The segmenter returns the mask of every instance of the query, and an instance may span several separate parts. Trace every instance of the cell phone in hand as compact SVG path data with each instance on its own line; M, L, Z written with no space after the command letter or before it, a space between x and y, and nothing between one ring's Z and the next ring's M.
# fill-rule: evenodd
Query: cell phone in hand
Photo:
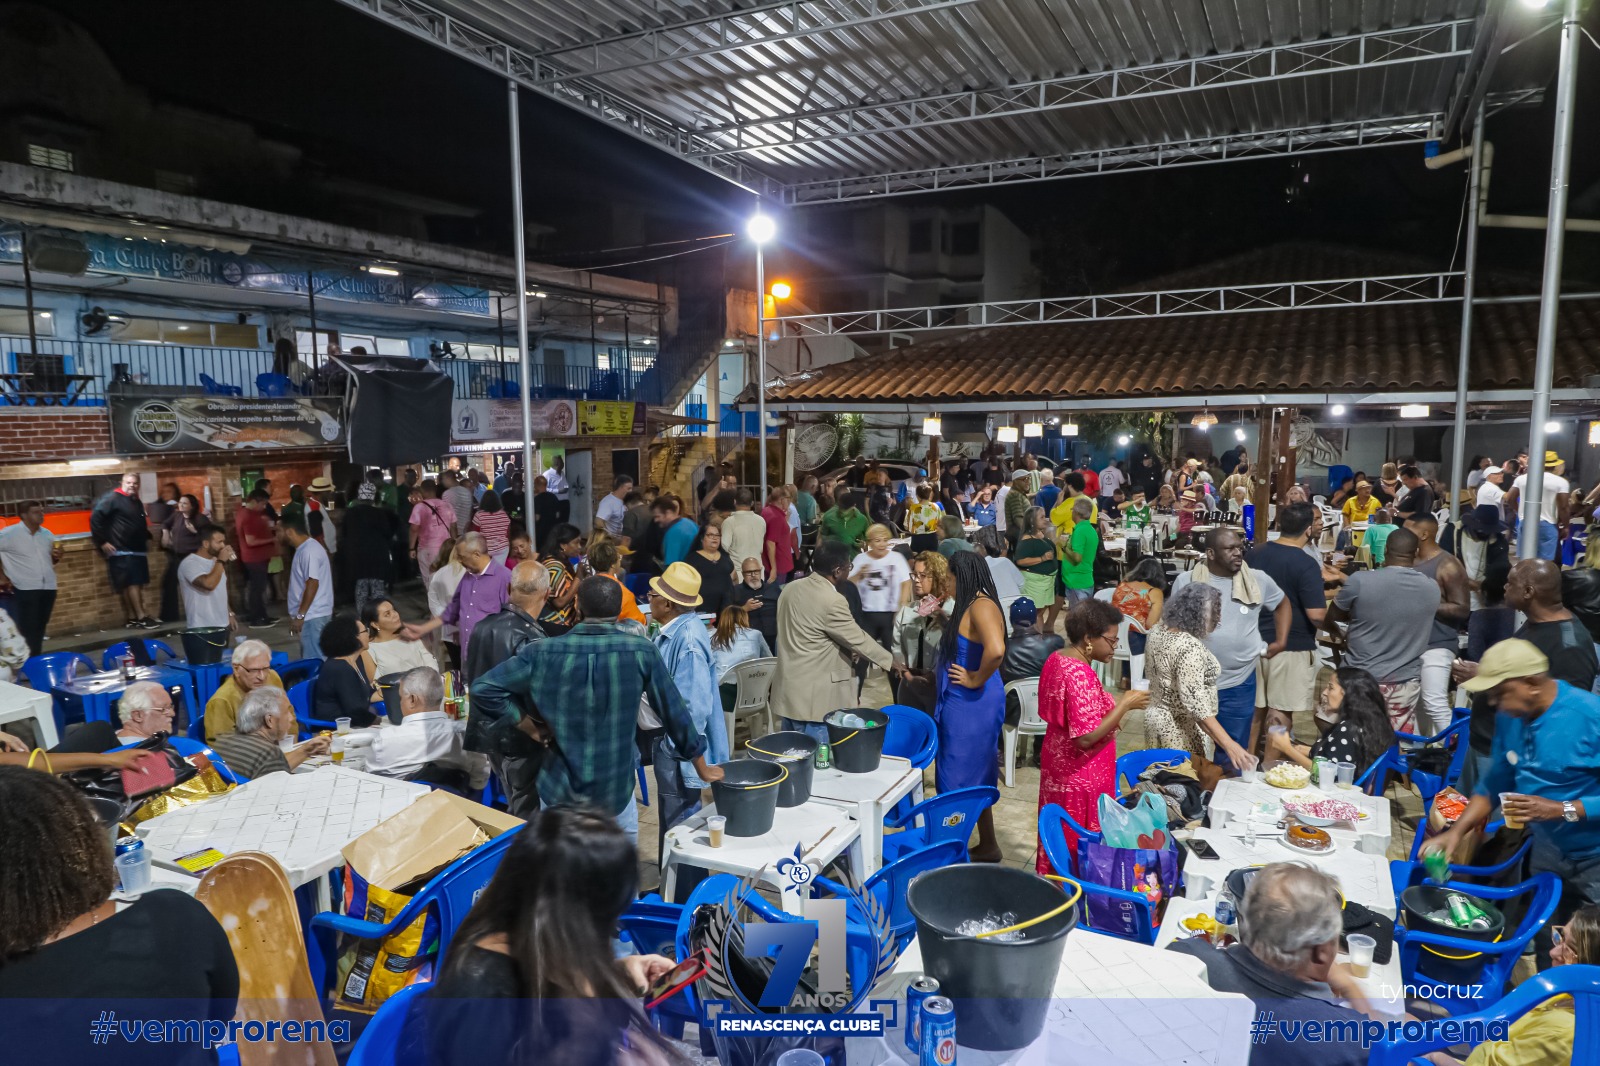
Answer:
M696 980L706 972L708 964L708 949L701 949L663 975L651 984L645 995L645 1010L653 1009Z
M1204 860L1216 860L1221 857L1204 839L1191 838L1184 843L1197 858Z

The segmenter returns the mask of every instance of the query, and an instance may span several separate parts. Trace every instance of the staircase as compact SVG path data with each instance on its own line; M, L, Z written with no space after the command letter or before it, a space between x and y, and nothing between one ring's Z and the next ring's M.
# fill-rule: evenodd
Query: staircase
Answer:
M678 329L663 339L654 365L639 378L635 386L635 397L651 405L671 410L676 408L720 353L726 334L726 286L721 255L720 251L697 258L704 261L682 266L674 272L678 295Z
M694 498L693 474L704 463L717 461L712 440L705 437L675 437L652 445L649 467L649 478L647 484L657 485L663 493L672 493L684 499L692 512L698 509L698 500Z

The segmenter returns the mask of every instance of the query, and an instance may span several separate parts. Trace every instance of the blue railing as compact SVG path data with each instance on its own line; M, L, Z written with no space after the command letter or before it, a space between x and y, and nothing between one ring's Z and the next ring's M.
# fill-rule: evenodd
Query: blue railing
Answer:
M144 389L238 392L247 396L271 394L271 382L258 382L259 375L271 374L274 354L270 350L40 338L31 350L27 337L0 336L0 405L43 402L102 406L114 380L134 391ZM531 367L531 391L534 398L640 399L638 384L646 372L603 370L578 365L552 369L537 363ZM462 398L516 398L519 394L519 365L514 362L445 359L437 363L453 380L455 396Z

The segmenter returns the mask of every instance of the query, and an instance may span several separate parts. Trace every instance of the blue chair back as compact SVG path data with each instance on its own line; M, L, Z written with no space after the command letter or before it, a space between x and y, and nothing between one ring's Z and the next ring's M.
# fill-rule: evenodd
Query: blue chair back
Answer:
M1181 763L1189 761L1191 753L1181 749L1157 748L1129 752L1116 758L1116 793L1118 797L1124 796L1133 789L1142 774L1151 766L1158 763Z
M1524 981L1513 991L1480 1013L1456 1018L1463 1026L1479 1023L1514 1021L1552 997L1566 995L1573 997L1574 1035L1569 1063L1591 1063L1600 1061L1600 966L1576 964L1552 968ZM1422 1056L1460 1042L1459 1033L1447 1038L1436 1030L1420 1039L1378 1042L1370 1051L1369 1066L1405 1066L1413 1062L1425 1062Z
M431 909L437 916L438 942L427 952L437 960L443 960L447 954L452 938L477 897L490 882L506 852L524 826L516 826L452 862L432 878L389 923L379 924L332 912L322 912L313 916L311 925L324 940L324 959L335 959L332 933L344 933L367 939L380 939L407 928Z
M918 803L902 816L892 816L884 822L889 829L911 826L920 818L923 825L905 829L901 834L885 835L884 857L897 859L911 850L946 841L959 842L964 855L979 816L999 800L998 788L990 786L974 786L940 794Z
M964 844L953 841L944 841L906 853L877 871L862 884L861 893L872 895L877 903L887 911L898 945L902 947L914 937L916 930L915 919L907 905L907 891L912 880L921 873L964 862L966 857ZM814 881L837 896L846 894L842 887L819 875Z
M1395 925L1395 939L1403 976L1408 983L1429 984L1431 994L1426 998L1453 1014L1460 1010L1479 1010L1499 999L1523 950L1554 914L1561 895L1561 881L1553 872L1541 872L1521 884L1506 887L1448 882L1443 885L1495 903L1528 895L1532 897L1514 936L1493 942L1476 941L1427 931L1410 929L1400 922ZM1448 960L1451 977L1448 981L1418 971L1425 951Z
M256 386L260 397L286 397L296 395L296 390L292 381L288 376L269 372L258 374L256 378Z
M141 638L145 650L151 661L157 663L181 658L170 646L163 641L151 638ZM123 641L109 646L102 654L101 670L110 670L114 668L118 659L130 650L131 642Z
M77 652L57 652L30 657L22 664L22 672L35 690L47 693L56 685L71 679L75 672L88 673L97 673L94 663L87 655Z
M315 658L305 658L291 661L275 670L286 686L291 686L301 681L309 681L314 679L319 675L323 660Z
M1147 898L1136 893L1098 884L1081 878L1078 872L1078 849L1067 840L1066 829L1071 828L1081 843L1086 840L1099 842L1101 835L1081 826L1058 804L1047 804L1040 811L1038 818L1038 836L1047 861L1058 876L1072 878L1072 883L1082 888L1083 895L1078 904L1079 922L1082 928L1154 946L1158 926L1155 917L1155 905ZM1135 923L1134 934L1130 937L1121 929L1099 929L1091 924L1088 904L1091 897L1100 897L1116 901L1133 914Z
M916 768L923 769L932 765L937 749L937 728L931 716L914 708L900 705L890 705L881 709L888 719L882 754L909 759Z
M314 704L316 679L312 678L291 686L286 693L301 727L300 734L302 738L309 736L314 730L331 730L337 727L334 722L321 720L311 716L310 709Z
M431 986L429 982L414 982L401 989L384 1002L362 1032L346 1060L346 1066L402 1066L401 1042L408 1025L414 1000L427 993Z
M1355 785L1369 795L1375 796L1382 795L1387 785L1388 774L1392 771L1401 774L1406 774L1410 769L1396 743L1368 767L1357 779Z
M653 893L630 905L619 920L619 927L623 937L641 954L657 954L677 959L677 932L684 909L683 905L668 903ZM652 1020L658 1029L673 1039L681 1039L685 1022L697 1021L691 1005L685 996L672 996L652 1011Z
M198 376L204 393L208 395L243 396L243 389L238 386L221 383L212 378L204 372L200 372Z

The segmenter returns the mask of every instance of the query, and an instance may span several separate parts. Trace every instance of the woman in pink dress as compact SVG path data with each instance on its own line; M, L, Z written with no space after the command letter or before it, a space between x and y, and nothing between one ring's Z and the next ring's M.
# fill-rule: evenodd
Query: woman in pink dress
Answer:
M1048 727L1041 751L1039 805L1060 804L1084 828L1099 830L1098 797L1115 792L1116 732L1127 712L1146 706L1148 691L1129 690L1115 699L1103 689L1091 663L1110 661L1115 650L1123 614L1108 602L1090 599L1073 606L1065 618L1068 647L1051 655L1042 669L1039 693L1039 714ZM1040 875L1052 872L1041 846L1035 859Z

